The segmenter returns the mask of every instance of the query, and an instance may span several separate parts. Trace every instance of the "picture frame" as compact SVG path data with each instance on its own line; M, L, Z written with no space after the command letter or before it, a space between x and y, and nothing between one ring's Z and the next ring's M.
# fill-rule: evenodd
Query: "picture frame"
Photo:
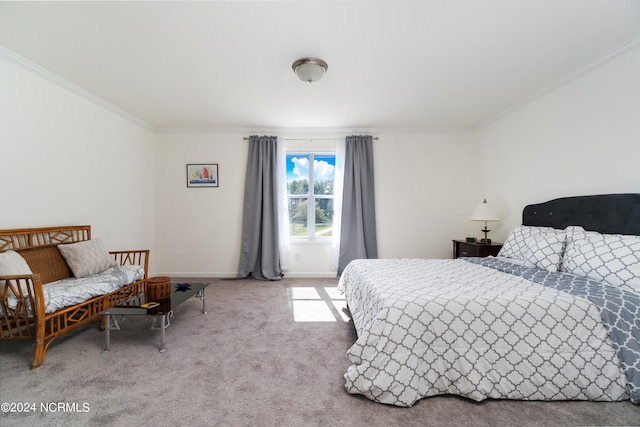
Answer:
M204 164L186 164L186 171L187 187L190 188L215 187L219 187L218 164L214 163L208 163Z

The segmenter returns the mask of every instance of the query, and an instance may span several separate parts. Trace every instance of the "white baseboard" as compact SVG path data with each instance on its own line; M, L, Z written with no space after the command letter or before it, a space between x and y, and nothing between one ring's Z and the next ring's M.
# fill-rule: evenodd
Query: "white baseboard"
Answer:
M164 276L186 278L212 278L231 279L235 279L237 276L237 272L197 272L193 273L185 272L156 272L150 275L151 277L160 276Z
M331 278L337 280L335 272L328 273L326 272L284 272L284 277L287 278Z
M155 272L149 275L152 277L165 276L172 277L200 279L206 278L227 279L233 279L237 278L237 272ZM328 278L337 280L335 272L328 273L326 272L284 272L284 278Z

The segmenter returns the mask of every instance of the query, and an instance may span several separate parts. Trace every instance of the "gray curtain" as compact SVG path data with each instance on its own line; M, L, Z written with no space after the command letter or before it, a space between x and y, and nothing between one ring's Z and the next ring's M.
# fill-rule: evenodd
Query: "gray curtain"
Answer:
M279 240L277 190L276 182L277 172L277 137L271 136L250 136L249 141L249 148L246 175L244 200L242 242L238 278L252 277L256 279L267 280L280 280L281 276L279 253Z
M338 267L338 275L340 275L348 263L355 259L362 259L377 258L377 245L374 188L373 143L373 136L348 136L345 141L345 155L341 234Z

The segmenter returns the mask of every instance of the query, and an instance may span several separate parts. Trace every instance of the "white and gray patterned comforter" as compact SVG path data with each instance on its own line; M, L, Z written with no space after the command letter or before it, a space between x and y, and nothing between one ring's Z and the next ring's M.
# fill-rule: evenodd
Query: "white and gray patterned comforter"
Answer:
M78 304L94 297L107 294L134 282L140 280L144 277L144 267L135 265L125 265L112 267L99 274L95 274L79 279L73 277L49 283L43 286L44 299L45 303L45 313L52 313L60 309ZM14 297L8 297L8 303L11 308L15 308L18 300ZM30 314L30 306L28 310Z
M462 395L477 401L489 398L501 398L531 400L588 400L615 401L629 398L629 386L616 347L612 342L596 305L588 299L511 274L460 259L454 260L416 259L357 260L350 263L340 277L339 288L345 295L359 338L347 352L352 363L345 375L347 392L361 394L375 401L400 406L410 406L423 397L442 394Z

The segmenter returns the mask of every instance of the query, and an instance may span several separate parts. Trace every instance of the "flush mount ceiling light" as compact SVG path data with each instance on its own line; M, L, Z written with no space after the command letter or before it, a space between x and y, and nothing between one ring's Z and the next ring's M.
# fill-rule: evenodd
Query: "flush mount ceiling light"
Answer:
M292 68L301 80L310 83L320 80L328 68L327 63L320 59L307 57L296 60L292 65Z

